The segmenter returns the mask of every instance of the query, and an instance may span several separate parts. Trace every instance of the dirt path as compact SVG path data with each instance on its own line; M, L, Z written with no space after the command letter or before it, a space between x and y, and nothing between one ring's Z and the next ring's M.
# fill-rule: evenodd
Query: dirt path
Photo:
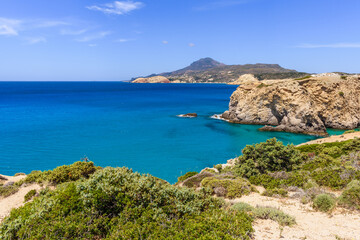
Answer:
M360 131L357 131L359 132L345 134L341 135L335 135L325 138L323 138L315 140L300 144L298 146L313 144L319 144L323 143L338 142L344 141L356 138L360 138Z
M228 200L233 203L240 202L244 202L254 206L268 206L275 207L296 218L297 224L291 227L281 227L275 222L271 220L256 220L254 224L255 234L255 240L273 240L277 239L296 240L300 239L315 240L333 240L338 239L347 240L349 239L360 240L360 212L351 212L340 209L336 210L332 215L314 211L309 204L305 205L301 204L298 199L281 199L262 196L257 193L253 193L248 196L243 197L238 199Z
M34 189L38 191L42 188L40 186L36 184L32 184L25 187L21 187L18 192L8 197L4 198L0 198L0 222L7 216L11 213L10 212L13 208L17 208L23 205L24 205L24 197L29 191ZM12 176L8 176L2 175L8 179L5 183L10 181L15 182L16 182L26 177L25 175L16 176L16 177Z

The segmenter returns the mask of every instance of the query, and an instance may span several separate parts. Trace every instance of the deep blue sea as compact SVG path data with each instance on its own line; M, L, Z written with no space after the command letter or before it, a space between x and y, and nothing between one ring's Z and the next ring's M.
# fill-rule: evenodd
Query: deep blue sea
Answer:
M260 126L233 124L210 118L214 114L224 112L228 107L229 99L236 86L216 84L135 84L116 82L0 82L0 174L11 175L20 172L28 173L32 170L48 170L64 164L70 164L86 156L98 166L126 166L142 173L148 173L175 183L177 177L189 171L197 171L215 164L222 163L241 154L241 149L248 144L257 143L275 137L286 143L298 144L315 138L307 135L273 132L261 132L257 130ZM180 118L176 115L191 112L198 112L199 118Z

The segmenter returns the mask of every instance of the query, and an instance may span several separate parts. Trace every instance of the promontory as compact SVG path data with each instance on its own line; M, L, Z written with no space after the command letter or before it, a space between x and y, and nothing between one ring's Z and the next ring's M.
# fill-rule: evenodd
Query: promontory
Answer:
M327 135L326 128L343 129L353 129L360 126L360 75L343 75L331 73L329 74L323 74L313 75L298 79L267 80L261 81L251 81L245 82L238 87L231 97L229 106L229 110L222 114L222 118L232 123L252 124L267 125L259 130L268 131L282 131L323 136Z

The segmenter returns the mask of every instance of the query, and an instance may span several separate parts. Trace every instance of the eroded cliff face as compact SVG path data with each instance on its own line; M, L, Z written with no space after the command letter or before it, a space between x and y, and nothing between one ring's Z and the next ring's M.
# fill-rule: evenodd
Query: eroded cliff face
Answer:
M284 131L326 136L327 135L326 128L345 129L352 129L360 126L360 76L358 75L343 77L336 75L330 76L321 76L300 80L269 80L254 82L247 84L240 85L232 95L229 106L229 110L222 114L222 117L230 122L248 124L256 124L267 125L260 130L273 131Z

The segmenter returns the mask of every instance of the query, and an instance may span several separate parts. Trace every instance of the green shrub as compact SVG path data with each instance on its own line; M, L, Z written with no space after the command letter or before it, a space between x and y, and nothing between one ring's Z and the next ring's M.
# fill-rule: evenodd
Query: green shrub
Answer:
M335 199L331 196L327 194L320 194L316 196L313 201L313 208L320 211L324 212L328 212L332 210L335 207L336 203L336 199Z
M247 212L252 211L254 210L254 206L253 208L250 204L242 202L238 202L240 203L237 203L232 206L231 205L231 209L238 211L243 211Z
M250 177L249 179L250 183L256 185L260 186L260 185L268 189L280 188L280 185L281 187L283 181L281 179L277 179L273 177L266 174L261 174L259 175L255 175Z
M234 170L238 175L248 177L248 178L255 175L278 171L290 171L294 169L301 163L305 160L304 156L292 145L284 146L282 142L276 140L276 138L267 140L266 142L253 145L248 145L242 150L243 155L239 157Z
M285 226L290 226L296 224L296 222L295 218L285 213L279 209L271 207L264 207L258 206L255 208L250 205L246 203L241 202L234 204L234 205L230 208L236 211L243 212L250 212L251 214L254 218L265 219L270 219L279 223L280 225Z
M354 129L350 130L348 130L343 133L344 134L354 133L358 131Z
M6 186L0 186L0 197L4 197L4 198L16 193L17 192L19 191L19 186L15 185L10 185Z
M221 208L224 203L219 199L211 197L210 193L203 189L198 192L187 188L179 188L166 183L150 175L141 175L126 168L106 168L92 174L88 179L84 179L74 182L68 182L58 185L54 191L45 191L32 201L17 209L13 210L0 226L0 239L133 239L195 239L199 238L210 239L218 238L223 239L249 239L253 231L251 224L252 220L245 212L229 212Z
M200 173L188 178L187 179L183 181L183 186L185 186L189 188L195 188L200 187L201 182L204 178L209 177L211 177L215 175L215 174L205 171L204 171Z
M287 197L288 193L288 191L284 189L280 188L276 188L272 189L269 189L264 191L261 195L271 197Z
M254 209L254 214L256 218L265 219L270 219L279 223L280 225L285 226L290 226L296 224L296 222L295 218L285 213L279 209L271 207L258 207Z
M226 191L224 191L224 196L230 198L230 199L240 197L248 194L251 192L252 188L251 184L246 180L244 179L220 179L216 177L206 177L208 178L204 178L201 182L201 186L206 188L210 188L215 194L217 188L222 188Z
M305 76L300 78L293 79L296 80L303 80L308 79L312 77L311 75L307 75L309 76Z
M23 173L17 173L13 176L17 177L15 176L25 176L27 174Z
M339 198L339 204L342 206L352 209L356 209L360 210L360 181L358 180L354 180L348 184L345 190L344 190Z
M27 202L33 198L36 194L37 193L36 190L32 189L34 190L30 190L24 197L24 202Z
M74 163L70 165L66 165L58 167L53 170L45 171L44 172L38 171L34 171L29 174L26 178L18 182L18 184L22 184L23 182L28 183L32 183L34 182L39 183L48 182L52 184L57 184L66 182L71 181L75 181L81 178L87 178L97 170L97 167L95 167L93 162L79 162Z
M339 92L339 96L343 97L344 96L344 92Z
M178 177L178 182L182 182L187 179L199 173L197 172L193 171L195 172L188 172L182 176Z

